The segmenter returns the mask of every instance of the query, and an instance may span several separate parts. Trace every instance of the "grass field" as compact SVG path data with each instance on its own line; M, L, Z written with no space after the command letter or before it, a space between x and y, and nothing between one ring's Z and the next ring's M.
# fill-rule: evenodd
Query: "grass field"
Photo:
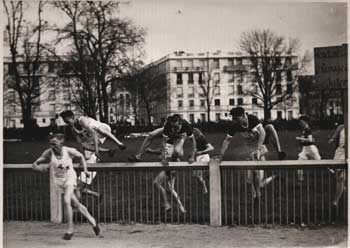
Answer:
M49 145L45 142L4 142L4 163L32 163ZM279 132L282 149L287 153L287 159L298 159L298 154L302 148L295 139L296 136L300 136L300 132L291 131ZM315 138L322 158L325 159L329 159L333 158L335 147L327 143L332 134L331 130L315 130L313 134ZM110 158L107 156L103 157L102 162L127 162L127 158L132 154L135 154L140 146L144 138L125 139L123 141L128 147L127 151L117 153L116 157ZM240 141L240 137L236 136L233 140L230 147L227 151L224 160L245 160L244 157L246 148ZM225 135L224 133L210 133L207 136L208 141L216 148L212 155L218 154ZM157 156L149 155L146 154L143 159L146 161L158 161ZM185 158L188 154L189 142L185 142ZM155 139L152 146L157 147L160 143L160 139ZM67 146L78 147L78 145L74 142L67 142ZM110 147L113 145L110 142L106 142L106 147ZM277 159L274 153L268 158L273 159ZM272 147L268 148L272 151Z
M202 193L197 180L191 176L191 171L179 171L175 186L188 212L184 215L178 211L174 200L172 200L173 208L167 214L164 210L159 192L151 183L158 171L146 170L130 170L126 171L110 171L100 172L91 187L92 189L103 193L103 198L99 200L84 197L83 201L94 215L102 222L127 222L156 223L162 222L175 223L209 223L209 196ZM336 214L330 211L329 206L334 190L334 181L324 169L324 181L320 171L310 173L310 188L305 184L294 193L292 180L294 172L285 175L283 171L279 179L264 189L259 208L251 201L251 197L244 181L244 171L235 171L232 175L231 170L224 173L223 184L223 221L224 225L249 224L253 219L256 224L260 209L262 215L261 222L289 224L296 222L301 222L301 215L304 223L309 218L319 219L319 223L326 222ZM4 201L5 219L25 220L29 219L48 220L49 216L47 180L38 179L38 172L28 171L19 173L14 171L5 171L4 184ZM32 163L48 145L44 142L18 142L4 144L4 157L5 163ZM279 132L282 148L288 155L287 159L297 159L298 155L302 148L294 139L300 132ZM315 130L314 134L322 159L332 159L335 148L327 144L332 132L324 130ZM128 157L136 152L144 138L136 138L124 140L128 148L124 153L119 152L114 158L103 157L101 162L126 162ZM223 160L245 160L246 148L240 141L240 137L235 137ZM212 154L217 155L224 137L224 133L207 134L208 141L217 149ZM339 211L343 217L346 209L345 199L342 199ZM145 154L144 161L159 161L157 157ZM271 153L267 159L276 159L276 153ZM153 141L153 146L159 146L160 139ZM38 214L37 206L41 206L43 213ZM14 182L25 182L29 187L24 186ZM189 144L185 143L185 151L188 151ZM69 141L68 146L77 146ZM75 220L84 220L78 215ZM269 171L268 176L276 172ZM311 191L311 197L305 193ZM240 202L236 201L239 194ZM204 174L208 178L208 171ZM286 211L290 213L286 218ZM108 142L105 146L111 146ZM296 215L292 216L293 211ZM43 192L41 196L39 192Z

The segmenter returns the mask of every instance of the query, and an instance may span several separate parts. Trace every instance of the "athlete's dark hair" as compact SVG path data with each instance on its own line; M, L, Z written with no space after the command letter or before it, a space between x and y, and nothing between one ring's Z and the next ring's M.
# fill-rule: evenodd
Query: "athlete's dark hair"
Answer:
M63 119L71 117L74 117L74 113L70 110L68 110L61 112L60 115Z
M175 114L173 115L169 117L168 116L168 120L170 123L174 123L180 121L182 119L180 115L179 114Z
M57 138L59 140L64 140L65 137L63 133L56 132L58 133L51 132L50 134L49 132L49 137L48 139L50 140L54 138Z
M230 111L230 115L233 117L237 117L241 116L245 114L245 112L244 108L240 107L235 107L237 108L232 108Z
M306 115L301 115L299 118L299 120L305 121L305 122L309 123L309 117Z

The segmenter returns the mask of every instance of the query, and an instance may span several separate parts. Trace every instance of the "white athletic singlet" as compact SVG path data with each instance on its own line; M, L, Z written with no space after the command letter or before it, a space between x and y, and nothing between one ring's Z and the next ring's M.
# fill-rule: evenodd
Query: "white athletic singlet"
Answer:
M58 186L65 187L69 184L76 185L76 174L73 167L73 162L71 157L69 156L68 151L68 150L70 148L62 146L62 156L61 158L57 158L51 148L51 154L50 167L53 171L53 174L55 182Z
M341 128L343 129L341 130L339 136L339 140L338 147L340 147L344 148L345 146L345 128Z

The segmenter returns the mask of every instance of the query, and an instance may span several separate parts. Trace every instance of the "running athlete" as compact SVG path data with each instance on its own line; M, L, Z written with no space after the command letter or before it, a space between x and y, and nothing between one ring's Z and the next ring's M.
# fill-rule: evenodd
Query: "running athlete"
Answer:
M330 144L334 144L337 145L337 148L334 155L334 159L337 160L345 159L345 127L343 124L338 126L333 135L329 141ZM345 170L341 169L337 169L335 173L336 173L336 195L333 201L333 206L337 206L340 199L343 193L345 188L346 172Z
M86 217L91 224L96 235L99 235L100 229L97 222L91 215L83 204L81 204L74 193L77 183L77 176L73 166L73 158L79 158L83 167L84 173L88 174L87 165L84 156L74 148L63 146L64 138L64 134L54 134L49 137L50 148L44 151L40 157L33 163L33 170L45 172L49 168L40 166L40 163L49 162L49 167L54 179L54 183L64 192L64 204L68 222L68 228L66 233L64 234L63 239L68 240L72 238L74 232L73 217L72 203L76 206L80 213Z
M232 117L232 122L229 127L227 133L226 137L223 142L220 154L220 158L222 159L234 135L240 134L248 147L248 152L246 158L248 160L263 160L267 149L263 144L265 140L266 134L265 130L262 124L258 118L254 115L246 114L244 108L240 107L236 107L231 110L230 114ZM265 186L273 180L276 177L274 176L264 179L264 170L256 170L254 171L248 170L248 183L253 184L252 191L253 198L261 196L260 188Z
M168 166L168 160L170 157L172 161L180 161L180 157L184 156L183 155L183 147L184 143L187 138L191 139L192 143L192 153L189 159L189 163L194 162L196 149L196 142L193 135L193 130L189 123L181 118L180 115L174 114L168 118L163 128L163 134L161 150L161 162L164 166ZM171 207L167 198L166 192L162 184L168 184L171 194L175 197L178 206L181 212L185 213L186 211L177 194L174 188L175 182L175 177L171 176L171 173L163 171L158 174L154 180L154 183L161 192L163 196L165 209L169 210Z
M210 143L208 143L203 133L197 128L193 128L193 134L196 141L196 162L210 162L210 157L209 153L215 149ZM141 157L144 152L157 155L161 155L161 148L153 148L149 147L152 139L163 134L163 128L159 128L151 132L145 139L137 155L135 155L129 158L129 161L134 162L141 161ZM207 186L206 188L206 183L203 177L203 170L193 170L193 176L197 177L203 187L203 193L208 193ZM172 155L173 149L173 145L171 140L168 139L165 152L167 156Z
M101 147L107 137L114 142L118 146L120 150L125 150L127 147L112 134L110 126L104 123L97 121L94 119L86 116L82 116L77 119L72 111L68 110L63 112L60 114L66 124L67 123L72 128L73 132L76 136L77 142L87 151L93 152L99 158L99 152L108 152L110 156L113 156L115 149L109 149Z
M302 136L298 137L296 137L296 140L299 141L303 148L301 152L301 153L298 154L298 159L301 160L321 160L321 156L320 155L317 147L316 147L314 138L312 136L312 131L309 125L309 118L305 115L301 115L299 118L299 123L302 128ZM299 181L303 181L304 179L303 174L303 170L299 169L297 172L298 179Z

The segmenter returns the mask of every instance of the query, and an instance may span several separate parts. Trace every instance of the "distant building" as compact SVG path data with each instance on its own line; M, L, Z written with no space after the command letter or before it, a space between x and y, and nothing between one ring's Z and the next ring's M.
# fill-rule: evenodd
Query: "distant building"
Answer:
M225 54L219 51L215 53L195 53L176 52L148 65L143 69L145 74L152 75L158 81L158 85L157 89L162 92L163 98L159 100L152 110L152 116L155 122L159 123L163 122L168 115L178 113L191 122L204 121L208 120L206 109L206 104L203 92L200 86L204 76L209 73L218 86L213 95L210 117L211 121L216 121L229 118L229 110L234 107L239 106L243 106L247 112L255 115L261 119L265 118L263 109L257 106L257 99L243 93L250 87L257 87L257 83L252 75L252 70L249 56L239 53L230 52ZM299 113L298 91L292 93L293 99L281 103L274 107L271 112L272 119L279 118L293 119L297 117ZM287 90L287 82L293 81L294 71L281 71L279 88L281 93ZM298 57L287 55L281 56L282 64L286 59L295 61ZM141 106L142 117L145 118L145 113Z

